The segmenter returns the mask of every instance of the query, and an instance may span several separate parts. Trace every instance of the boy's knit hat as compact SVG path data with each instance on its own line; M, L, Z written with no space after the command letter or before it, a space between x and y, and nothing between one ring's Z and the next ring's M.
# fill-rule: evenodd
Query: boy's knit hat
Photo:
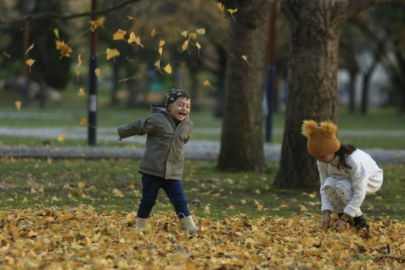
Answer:
M185 91L178 89L172 89L168 91L166 95L166 99L165 104L167 110L171 104L176 100L181 97L185 97L186 98L191 99L190 95Z
M308 151L312 156L319 157L323 157L329 154L334 153L339 150L341 144L339 140L336 138L337 126L330 122L321 122L320 128L315 121L311 120L304 120L302 127L302 134L308 138L307 145Z

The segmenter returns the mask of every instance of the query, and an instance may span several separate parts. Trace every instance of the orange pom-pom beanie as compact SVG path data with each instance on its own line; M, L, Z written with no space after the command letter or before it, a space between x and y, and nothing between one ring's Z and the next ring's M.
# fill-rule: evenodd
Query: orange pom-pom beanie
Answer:
M308 151L312 156L319 157L323 157L329 154L334 153L339 150L341 143L336 137L337 129L336 125L330 122L321 122L320 128L315 121L311 120L304 120L302 127L302 134L308 138L307 145Z

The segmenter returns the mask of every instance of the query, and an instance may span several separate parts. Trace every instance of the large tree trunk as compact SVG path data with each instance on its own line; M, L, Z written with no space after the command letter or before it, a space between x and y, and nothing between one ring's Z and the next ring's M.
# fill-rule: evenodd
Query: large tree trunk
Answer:
M217 73L217 84L216 91L217 101L215 113L215 117L221 118L223 117L224 107L225 90L226 76L226 68L228 56L226 50L224 50L221 46L217 46L217 50L219 57L218 64L219 62L219 67Z
M307 140L301 133L302 120L312 119L318 122L327 120L338 123L338 115L337 82L338 58L339 26L349 18L370 7L390 0L375 0L371 1L363 0L352 1L336 0L283 0L282 9L290 23L291 32L288 87L289 85L289 94L287 103L286 120L283 140L281 161L279 170L275 180L275 186L282 188L296 188L318 184L319 180L315 159L308 154L306 144Z
M263 149L262 118L262 106L265 69L265 51L267 39L266 35L271 7L271 1L259 0L240 0L234 1L223 2L227 8L238 9L238 12L234 14L237 22L231 22L230 33L230 56L227 63L227 68L225 96L225 105L221 143L221 148L218 163L218 169L225 171L263 171L265 167L265 162Z

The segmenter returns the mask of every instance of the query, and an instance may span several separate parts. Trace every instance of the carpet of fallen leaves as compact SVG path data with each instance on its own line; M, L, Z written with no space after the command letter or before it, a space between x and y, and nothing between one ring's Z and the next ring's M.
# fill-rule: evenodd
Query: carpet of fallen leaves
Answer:
M197 234L191 235L182 230L174 214L170 212L160 212L152 215L148 227L144 232L139 233L133 230L136 218L135 212L125 213L98 213L90 206L83 205L76 208L54 208L15 210L0 210L0 269L25 269L29 268L52 269L179 269L258 269L279 267L285 269L399 269L405 268L405 224L391 220L370 222L372 232L368 235L351 230L341 233L331 230L324 232L319 228L321 217L317 215L286 218L264 216L254 219L241 215L213 221L208 217L195 217L196 222L202 229Z

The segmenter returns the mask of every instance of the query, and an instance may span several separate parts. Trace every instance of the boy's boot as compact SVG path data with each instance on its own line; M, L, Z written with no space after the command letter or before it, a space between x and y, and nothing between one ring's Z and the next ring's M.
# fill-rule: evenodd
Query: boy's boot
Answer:
M351 218L346 222L348 223L350 227L354 227L355 226L352 218ZM342 217L343 213L338 213L338 216L339 218Z
M199 229L195 224L191 215L180 219L180 221L184 229L191 233L194 233L199 231Z
M137 217L135 230L137 231L141 231L145 229L148 224L148 218L143 218Z
M357 230L359 230L363 228L365 228L369 233L369 226L366 222L366 221L362 214L361 216L355 217L353 218L354 224Z

